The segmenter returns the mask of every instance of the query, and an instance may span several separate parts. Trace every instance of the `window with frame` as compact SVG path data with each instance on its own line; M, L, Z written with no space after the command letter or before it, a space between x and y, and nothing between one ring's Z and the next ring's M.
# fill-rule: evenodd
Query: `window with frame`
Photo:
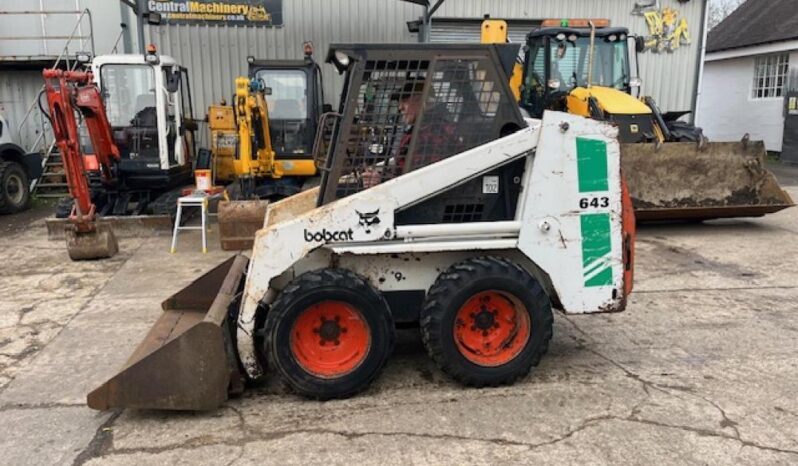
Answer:
M755 60L754 79L751 97L754 99L778 98L783 96L788 74L789 66L789 54L781 54L756 57Z

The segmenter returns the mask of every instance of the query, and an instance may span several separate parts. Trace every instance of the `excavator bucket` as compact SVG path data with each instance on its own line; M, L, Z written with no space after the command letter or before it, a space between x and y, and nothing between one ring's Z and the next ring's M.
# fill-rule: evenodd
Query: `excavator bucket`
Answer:
M707 143L703 148L694 143L636 144L622 144L622 165L634 205L636 218L640 221L679 220L691 221L724 218L763 216L795 205L789 194L780 187L774 175L765 168L766 149L763 142Z
M266 221L270 225L294 218L316 207L319 190L318 186L274 202L263 200L223 201L219 203L218 212L218 220L222 250L244 250L252 248L257 231L264 227ZM267 207L269 212L267 220L266 216Z
M269 201L265 200L236 200L234 201L220 201L218 207L218 218L221 247L225 251L238 250L247 250L252 248L256 232L262 228Z
M232 394L240 393L244 388L233 346L228 315L243 287L245 273L249 260L238 254L216 267L162 303L164 312L118 373L87 396L87 403L90 408L101 410L116 408L183 410L214 410Z
M74 261L100 259L113 257L119 251L117 239L112 229L107 225L97 224L93 230L86 232L81 232L73 225L66 225L64 231L69 257Z

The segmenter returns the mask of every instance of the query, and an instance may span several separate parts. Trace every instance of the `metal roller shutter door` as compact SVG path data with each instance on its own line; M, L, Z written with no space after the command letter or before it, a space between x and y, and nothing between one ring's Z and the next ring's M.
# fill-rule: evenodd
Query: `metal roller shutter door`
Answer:
M433 18L430 33L430 41L434 43L447 42L479 42L482 19L439 19ZM542 22L533 20L508 20L509 37L512 43L518 43L523 44L528 33L535 27L539 26Z

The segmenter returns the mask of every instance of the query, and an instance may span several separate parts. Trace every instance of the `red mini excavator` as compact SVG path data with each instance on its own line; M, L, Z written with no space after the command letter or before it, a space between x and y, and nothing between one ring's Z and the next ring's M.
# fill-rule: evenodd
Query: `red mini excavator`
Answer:
M111 257L118 252L117 240L109 225L98 224L96 217L96 207L92 201L91 190L86 173L86 167L99 171L102 183L109 187L116 183L115 166L120 159L119 151L113 140L113 135L99 89L93 83L92 73L46 69L43 73L49 109L49 118L65 170L69 192L74 201L70 218L71 222L66 228L67 249L71 260L97 259ZM77 114L81 116L89 135L94 151L94 155L83 155L79 138Z

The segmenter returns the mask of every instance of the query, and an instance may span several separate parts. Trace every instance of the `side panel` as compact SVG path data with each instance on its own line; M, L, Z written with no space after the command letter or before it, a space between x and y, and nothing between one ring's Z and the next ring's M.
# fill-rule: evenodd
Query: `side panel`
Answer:
M263 372L256 358L253 339L256 314L263 299L267 303L273 299L275 291L270 289L271 281L316 249L330 243L365 243L391 239L394 234L394 214L397 210L417 203L502 165L523 157L536 146L538 135L538 123L531 120L529 126L503 138L450 157L331 203L296 216L292 219L270 225L257 233L238 320L237 347L243 367L252 378L258 377Z
M549 112L544 115L541 137L535 156L526 172L524 185L531 190L519 207L522 221L519 243L519 249L548 273L565 312L578 314L624 310L624 297L622 204L619 148L616 129L606 124L579 117Z

